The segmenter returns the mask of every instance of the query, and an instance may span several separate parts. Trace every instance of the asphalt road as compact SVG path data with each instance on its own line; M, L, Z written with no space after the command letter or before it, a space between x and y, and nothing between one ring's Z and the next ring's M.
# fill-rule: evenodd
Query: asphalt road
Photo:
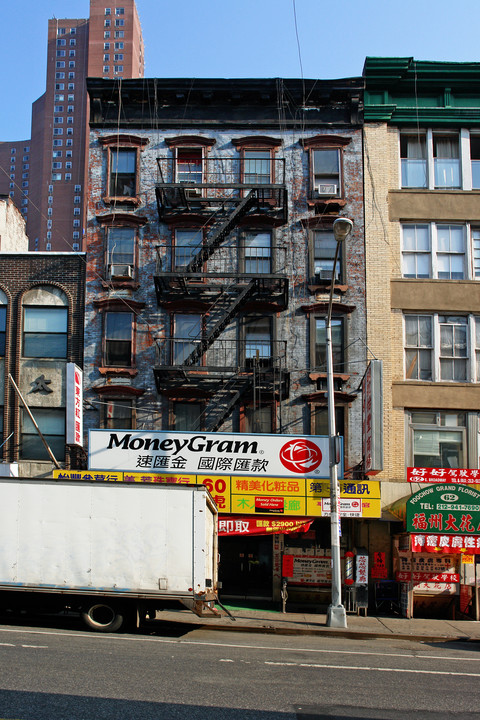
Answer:
M395 640L355 640L336 638L298 637L180 629L177 638L160 626L155 632L131 635L103 635L86 632L68 624L48 626L30 627L0 625L0 718L20 720L154 720L167 718L223 720L321 720L333 718L403 720L408 717L433 720L478 718L480 699L480 644L429 644Z

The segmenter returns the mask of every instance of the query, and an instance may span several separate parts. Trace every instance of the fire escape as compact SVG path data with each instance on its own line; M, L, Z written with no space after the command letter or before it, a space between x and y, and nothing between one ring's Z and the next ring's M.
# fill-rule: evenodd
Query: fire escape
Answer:
M262 160L262 171L268 162L267 173L261 176L252 160L242 162L232 158L202 159L202 167L183 167L180 174L173 158L158 158L159 180L155 188L160 222L177 227L194 226L199 228L197 235L186 244L161 245L157 249L157 267L154 279L158 304L168 312L183 315L187 320L187 332L174 332L157 342L157 360L154 372L157 391L167 397L201 399L205 404L203 425L207 431L217 431L239 403L280 402L289 396L289 374L286 368L286 343L269 337L265 329L273 314L286 310L288 303L288 287L286 251L268 240L271 229L285 223L287 218L287 199L283 160ZM243 239L242 229L258 228L255 240ZM250 327L247 318L254 318ZM191 320L195 313L198 321Z

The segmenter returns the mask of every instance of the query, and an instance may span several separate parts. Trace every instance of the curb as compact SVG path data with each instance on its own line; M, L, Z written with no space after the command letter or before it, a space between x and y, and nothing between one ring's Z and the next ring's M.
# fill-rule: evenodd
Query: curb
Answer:
M436 643L445 642L480 642L480 638L466 635L427 635L415 634L409 635L398 633L373 632L367 631L337 628L337 629L324 627L314 628L284 628L271 625L254 626L250 625L238 625L233 621L231 626L217 624L187 623L194 629L211 630L252 634L258 633L265 634L291 636L316 636L341 637L351 639L393 639L420 642L432 642ZM177 620L169 620L165 622L176 624Z

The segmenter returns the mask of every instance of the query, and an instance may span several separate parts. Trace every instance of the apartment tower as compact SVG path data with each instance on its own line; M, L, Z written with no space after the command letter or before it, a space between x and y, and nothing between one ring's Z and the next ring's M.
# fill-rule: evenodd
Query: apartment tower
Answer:
M88 102L85 83L86 77L120 78L143 78L144 68L143 40L135 0L120 0L122 5L111 5L102 0L90 0L90 15L88 19L50 19L48 25L47 79L45 93L32 104L31 140L0 144L0 192L9 193L25 217L31 250L77 251L82 249L85 224L85 191Z

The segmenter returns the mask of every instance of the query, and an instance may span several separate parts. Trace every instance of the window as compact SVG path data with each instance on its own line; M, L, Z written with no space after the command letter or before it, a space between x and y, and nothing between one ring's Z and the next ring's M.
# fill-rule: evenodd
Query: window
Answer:
M78 184L74 186L74 192L76 193L81 192L81 185Z
M460 174L459 142L458 134L454 136L446 135L441 135L433 134L433 141L435 188L457 188L461 187Z
M62 153L63 151L59 150L61 151L53 151L52 156L54 158L58 158L62 157Z
M199 431L202 427L202 422L203 408L201 403L197 402L174 402L172 407L173 413L173 426L175 430L182 431Z
M72 167L72 162L68 161L65 164L65 169L70 170Z
M57 460L62 461L65 459L65 413L64 409L31 407L32 413L39 428ZM50 461L51 459L30 418L23 408L21 416L21 439L20 456L22 460L43 460Z
M133 314L126 312L105 312L105 365L108 367L131 367L133 364L132 352Z
M63 72L56 72L55 74L55 78L58 79L64 79L65 77L65 73Z
M55 117L54 119L54 123L57 124L63 124L63 117Z
M109 72L109 66L104 66L103 68L103 72L104 74L108 74Z
M73 216L80 215L80 208L74 208L73 214L75 215Z
M311 276L318 280L329 280L332 278L335 255L337 244L332 231L322 230L313 230L313 263L311 269ZM342 280L342 242L338 247L337 262L334 276L336 281Z
M403 253L403 277L412 278L466 279L466 227L461 225L446 225L433 223L429 225L402 225Z
M53 142L53 147L61 147L63 143L64 142L60 139L54 139Z
M176 181L180 183L201 183L203 179L203 156L201 148L188 148L178 147L176 150Z
M115 73L119 73L123 72L123 65L115 65L114 67L114 71Z
M114 47L115 50L123 50L124 48L124 43L122 42L115 42Z
M116 19L115 22L115 27L123 27L125 25L125 21L122 19Z
M52 169L61 169L62 167L62 163L60 162L53 162L52 165Z
M345 373L344 358L344 318L332 317L331 322L332 347L333 363L333 371L337 373ZM315 341L314 348L314 367L322 371L326 372L327 368L326 343L326 321L324 317L322 318L315 317L314 322Z
M64 38L60 39L57 39L57 46L61 47L66 45L66 39L62 39Z
M77 228L80 227L80 220L76 219L74 219L73 222L73 227Z
M123 53L117 53L115 54L114 55L114 61L116 62L123 61L124 57Z
M125 149L121 148L116 148L110 150L110 196L134 196L136 193L136 150Z
M75 35L76 33L76 28L72 27L71 29L70 27L70 33L71 35Z
M177 229L175 232L174 268L174 269L179 268L186 267L190 262L198 253L202 247L203 237L202 231L198 229L187 230L185 229Z
M75 195L74 198L74 203L77 204L81 203L81 197L79 195Z
M271 154L269 150L245 149L243 152L243 180L244 184L269 184L271 181Z
M74 111L74 106L72 105L68 105L67 110L68 113L73 113Z
M65 68L65 61L57 61L56 64L56 68L60 69L61 68ZM64 78L64 75L63 76Z
M104 33L104 37L105 39L110 38L110 31L105 31Z
M68 78L70 79L74 79L75 77L75 72L69 72L68 74Z
M113 278L132 278L135 260L135 229L132 227L110 227L107 232L107 269L108 277Z
M76 46L76 40L75 38L71 38L69 42L69 45L72 46Z
M465 413L459 413L439 411L410 411L409 416L409 449L411 465L416 467L467 468L466 427L467 418Z
M75 61L69 61L68 67L71 68L75 68Z
M115 15L124 15L125 11L124 12L124 7L116 7L115 10Z
M48 209L47 207L47 216L50 217L53 215L53 208L49 207Z
M67 358L67 334L68 308L47 306L45 307L24 307L23 336L23 357L36 357Z
M63 128L54 128L53 130L53 134L54 136L63 135Z
M111 8L105 8L105 16L110 16L111 14Z
M73 102L74 100L74 96L73 94L69 94L67 97L68 102Z
M67 124L73 124L74 120L75 119L71 116L70 116L68 117L67 118Z
M75 243L75 241L72 245L72 249L74 252L78 252L80 249L79 243Z
M110 48L110 44L109 42L105 42L104 45L104 50L109 50Z
M328 420L328 408L325 406L313 406L310 421L310 433L313 435L329 436ZM335 403L335 425L337 434L344 436L345 434L345 408Z
M272 358L272 317L245 317L245 358L248 364L256 360L268 360Z
M433 381L480 382L477 351L480 339L480 317L435 314L429 315L405 315L405 379Z
M73 140L71 139L67 139L66 142L66 146L68 147L72 147L73 145Z
M183 365L184 362L196 347L201 337L202 326L201 315L197 314L186 314L176 313L173 319L173 364L179 365Z
M5 356L6 339L6 328L7 306L7 299L5 294L0 291L0 354L1 358Z
M340 179L340 150L337 148L329 148L327 149L312 149L311 154L313 197L318 198L326 196L339 196L341 186Z
M480 189L480 135L472 134L470 136L470 149L471 163L472 181L472 185L473 189Z
M102 428L111 430L120 429L135 429L134 408L132 400L122 399L116 399L114 400L104 400L103 411L103 417Z
M124 38L124 31L118 31L118 30L114 32L114 37L117 38Z
M266 433L268 434L274 432L273 422L273 409L271 405L267 406L263 405L262 406L248 407L244 407L243 413L244 421L243 431L249 434Z
M104 62L108 62L110 59L110 55L109 53L105 53L103 56L103 60Z
M105 19L104 23L104 27L110 27L111 25L111 20L109 19Z
M64 83L56 83L55 86L55 90L64 90Z
M75 50L71 49L70 51L69 49L69 57L72 58L70 57L75 57Z
M69 127L68 129L67 127L67 135L73 135L73 128Z
M66 34L66 28L58 28L57 31L57 35L62 35Z
M73 240L79 240L79 233L80 232L76 231L74 232L73 232L72 236Z
M64 50L57 50L56 53L56 57L65 57L66 55L66 51Z
M272 271L272 237L269 231L252 231L244 234L244 257L245 273L252 274L270 274Z

